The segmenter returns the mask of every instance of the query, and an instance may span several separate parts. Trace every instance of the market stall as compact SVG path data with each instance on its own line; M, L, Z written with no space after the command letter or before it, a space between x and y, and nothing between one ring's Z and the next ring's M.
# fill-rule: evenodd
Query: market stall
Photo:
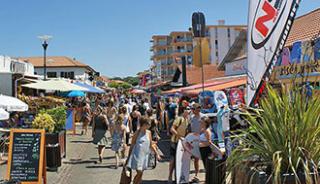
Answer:
M4 109L0 108L0 120L5 120L9 119L10 114L6 111Z
M76 83L72 83L75 85L85 89L86 90L78 90L80 91L84 91L88 93L99 93L97 94L105 93L105 91L97 87L95 87L86 83L78 82L74 82Z
M64 80L50 80L46 81L39 81L35 83L27 84L21 86L23 87L35 89L46 90L55 91L59 91L63 92L76 90L83 91L88 91L88 89L87 88L76 85Z
M17 98L9 96L4 95L0 95L0 108L1 108L10 112L16 111L19 112L24 112L28 110L28 105L24 102L20 100Z

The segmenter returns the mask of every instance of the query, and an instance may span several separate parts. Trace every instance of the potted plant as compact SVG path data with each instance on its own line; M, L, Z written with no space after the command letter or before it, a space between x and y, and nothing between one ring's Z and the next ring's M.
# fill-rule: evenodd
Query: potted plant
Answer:
M234 183L265 183L320 183L318 172L320 157L320 99L306 94L305 86L297 86L293 85L293 87L286 87L282 86L280 90L276 90L268 85L266 96L262 98L260 105L261 110L256 109L252 109L250 113L244 113L251 128L242 131L240 136L238 137L241 141L240 146L235 149L227 160L227 164L229 172L235 175Z
M46 135L46 143L47 145L51 144L52 145L59 144L60 146L61 157L65 157L66 155L66 132L65 128L66 118L66 107L62 106L46 110L43 110L39 113L46 113L50 115L54 121L54 131L52 132L47 132Z

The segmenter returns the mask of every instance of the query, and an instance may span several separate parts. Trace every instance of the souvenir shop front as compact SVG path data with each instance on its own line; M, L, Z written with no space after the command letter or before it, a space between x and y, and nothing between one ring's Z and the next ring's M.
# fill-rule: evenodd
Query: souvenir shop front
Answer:
M272 74L271 79L272 84L276 85L279 84L290 85L294 83L296 84L298 83L303 85L307 84L314 89L316 93L319 93L320 85L319 86L320 80L320 37L312 41L304 41L306 42L299 41L294 43L291 48L289 47L285 48L280 55L277 62Z

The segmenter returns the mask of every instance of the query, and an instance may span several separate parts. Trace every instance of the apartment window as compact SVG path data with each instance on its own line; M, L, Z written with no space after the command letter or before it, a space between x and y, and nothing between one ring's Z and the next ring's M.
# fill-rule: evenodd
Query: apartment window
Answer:
M231 39L230 28L227 29L228 35L228 47L231 48Z
M68 72L68 78L70 79L74 79L75 77L75 76L74 72Z
M215 40L216 49L218 49L218 40Z
M47 72L47 77L50 78L57 78L57 72Z

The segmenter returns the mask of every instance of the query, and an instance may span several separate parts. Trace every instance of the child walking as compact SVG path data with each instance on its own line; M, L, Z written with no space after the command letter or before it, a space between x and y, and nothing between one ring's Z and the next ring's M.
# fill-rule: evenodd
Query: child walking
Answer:
M116 170L119 166L120 159L123 161L125 158L124 139L126 134L126 128L123 124L124 117L122 116L124 115L119 115L116 120L114 129L112 137L112 143L111 148L114 152L115 150L116 166Z

